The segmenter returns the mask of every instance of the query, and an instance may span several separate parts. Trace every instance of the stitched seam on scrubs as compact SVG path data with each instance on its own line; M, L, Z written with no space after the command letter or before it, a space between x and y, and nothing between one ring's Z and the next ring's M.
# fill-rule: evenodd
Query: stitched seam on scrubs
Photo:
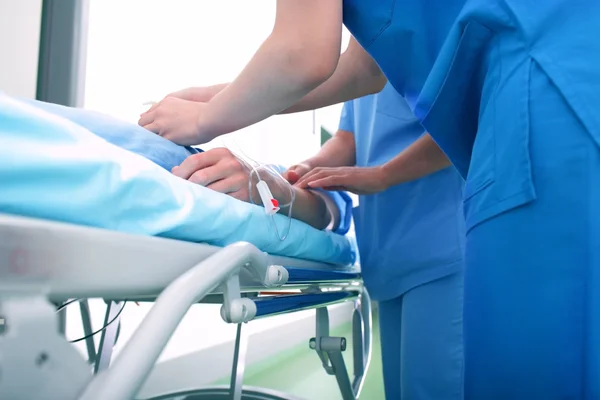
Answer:
M521 191L503 198L495 202L484 207L479 208L478 211L474 213L466 219L469 221L473 219L477 220L484 212L494 207L498 207L500 205L504 202L527 193L530 189L524 189ZM520 204L515 206L510 207L484 219L475 223L469 224L470 226L466 229L468 234L471 230L484 221L487 220L525 205L536 199L534 198L528 201L524 201Z
M572 95L566 96L565 92L569 92L569 84L565 87L559 86L547 69L545 65L540 60L546 60L550 69L556 64L553 59L549 58L546 53L540 55L536 50L535 44L531 43L523 33L522 29L513 23L518 21L517 15L507 2L501 2L500 7L504 12L508 19L509 26L514 26L517 33L521 39L524 46L528 49L528 53L531 58L540 68L557 89L559 93L563 98L581 124L587 129L592 137L600 148L600 145L592 131L598 132L600 129L594 122L593 118L590 117L584 120L576 110L582 110L588 116L594 115L593 110L589 108L589 104L585 102L577 102L577 96ZM562 74L565 78L571 82L576 82L568 72L564 70L559 72L555 71L558 75Z
M465 203L469 201L478 194L485 189L495 182L495 178L487 178L474 189L470 192L468 194L465 188L465 195L463 200ZM467 181L468 179L468 174L467 176Z
M396 115L391 114L393 113L384 112L386 111L377 110L376 113L384 115L388 117L393 118L399 121L404 122L413 122L415 118L416 117L399 117ZM424 134L425 133L425 129L423 129Z
M393 20L395 9L396 0L393 0L392 3L390 12L390 16L388 20L376 35L369 41L365 47L368 47L377 40L390 25Z
M461 28L460 37L457 46L453 51L452 58L449 64L450 68L447 69L435 96L431 102L428 102L427 106L428 108L426 113L420 120L422 122L428 119L431 112L434 108L448 80L448 76L452 73L455 62L464 37L465 31L469 24L474 23L479 25L482 27L488 29L494 36L498 33L496 31L485 24L479 22L475 20L470 20Z
M577 102L576 96L569 95L569 98L565 94L569 89L568 84L566 88L564 88L557 83L545 67L538 59L541 57L530 54L532 59L545 74L573 113L574 115L581 124L588 132L596 144L600 147L600 144L597 140L593 132L599 130L597 126L593 122L593 118L588 118L584 120L576 110L577 109L583 110L588 116L592 115L591 111L587 106L587 102ZM572 77L568 72L563 70L561 72L568 80L572 82L574 81ZM554 65L553 61L548 60L548 65ZM576 108L573 103L576 102ZM557 70L556 74L560 74Z

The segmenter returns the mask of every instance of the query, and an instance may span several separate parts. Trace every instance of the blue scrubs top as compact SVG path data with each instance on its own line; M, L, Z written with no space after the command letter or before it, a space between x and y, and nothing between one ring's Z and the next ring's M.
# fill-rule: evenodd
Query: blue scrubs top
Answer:
M465 338L465 399L600 399L600 364L598 270L600 229L597 224L600 207L597 197L600 136L600 45L599 0L344 0L344 23L357 40L376 61L397 91L405 97L418 118L465 178L465 214L467 231L464 322Z
M465 237L464 218L462 210L463 179L453 166L443 170L421 179L393 187L382 193L360 197L360 205L354 212L357 238L364 281L374 299L387 300L397 297L414 287L461 270ZM368 167L381 165L393 158L424 134L424 130L404 99L388 84L381 93L344 103L339 129L353 133L355 137L357 166Z
M596 142L600 145L600 115L594 106L600 103L600 72L593 62L600 52L599 28L600 2L593 0L456 0L381 1L344 0L344 24L363 47L376 61L394 88L403 95L423 125L449 157L458 170L467 180L465 187L465 213L468 231L484 221L535 199L528 145L529 116L524 112L511 114L512 106L528 102L531 70L538 65L557 87Z

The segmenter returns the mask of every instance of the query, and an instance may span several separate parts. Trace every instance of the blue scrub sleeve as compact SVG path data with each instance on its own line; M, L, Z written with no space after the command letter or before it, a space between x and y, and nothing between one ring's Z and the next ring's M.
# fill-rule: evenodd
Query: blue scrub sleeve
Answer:
M339 130L343 130L349 132L354 133L355 128L354 121L354 108L353 101L346 101L343 106L338 127Z
M353 204L352 200L349 195L345 192L341 191L327 191L319 189L318 191L323 193L327 196L334 201L339 211L340 217L338 228L332 231L338 234L343 235L347 234L350 228L352 218L353 210Z

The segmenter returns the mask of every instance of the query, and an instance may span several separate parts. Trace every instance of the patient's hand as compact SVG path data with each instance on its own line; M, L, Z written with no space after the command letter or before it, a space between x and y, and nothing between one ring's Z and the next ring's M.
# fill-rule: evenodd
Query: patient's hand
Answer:
M250 173L249 169L244 165L226 148L216 148L207 151L189 156L180 166L173 168L172 173L177 176L221 193L227 194L235 198L246 202L250 201L248 189L249 185Z
M250 203L249 185L250 169L238 160L232 152L225 148L218 148L189 156L180 166L173 168L172 173L177 176L219 192L227 194L235 198ZM337 227L339 220L339 210L332 208L337 207L334 202L330 211L326 203L325 196L316 192L295 187L291 187L295 194L295 201L291 211L291 216L318 229L323 229L331 223L333 227ZM284 190L278 185L269 185L274 197L282 202L286 202L283 198L289 195L287 189L285 193L277 191ZM252 202L257 205L261 204L260 196L257 190L252 191ZM283 206L280 212L287 216L289 208ZM252 183L253 188L256 183L256 176Z

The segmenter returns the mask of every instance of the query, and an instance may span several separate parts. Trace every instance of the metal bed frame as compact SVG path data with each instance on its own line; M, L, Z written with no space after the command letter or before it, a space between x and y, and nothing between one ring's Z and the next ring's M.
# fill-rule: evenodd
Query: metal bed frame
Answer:
M371 356L371 310L369 297L362 285L358 267L344 267L268 255L247 243L238 243L223 248L168 239L125 234L98 229L0 214L0 398L33 400L38 399L127 400L135 398L168 341L189 308L196 303L222 303L221 316L226 323L238 324L230 386L186 389L176 393L166 393L152 399L292 399L274 391L242 387L247 345L243 325L255 319L307 309L316 309L316 331L308 346L317 353L327 374L335 376L344 400L357 399L360 394ZM104 298L107 305L105 322L114 321L103 330L97 351L92 338L87 339L88 360L84 359L64 337L65 322L56 311L56 305L71 299ZM124 301L153 301L154 305L118 358L111 360L114 345L119 333L119 312ZM346 349L346 338L330 337L328 306L348 301L354 301L352 321L354 378L350 379L342 354ZM89 308L85 300L79 304L86 337L91 331ZM290 289L299 289L301 293L289 294Z

